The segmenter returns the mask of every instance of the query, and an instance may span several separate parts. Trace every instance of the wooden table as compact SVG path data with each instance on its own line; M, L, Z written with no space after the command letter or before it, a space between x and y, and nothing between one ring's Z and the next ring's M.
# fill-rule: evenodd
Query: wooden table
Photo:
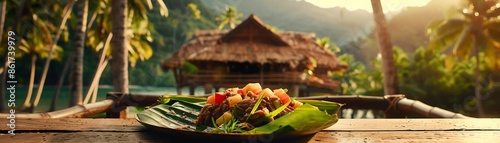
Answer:
M500 142L500 119L341 119L338 123L314 135L298 138L287 142L396 142L446 142L450 143L463 142L489 142L496 143ZM182 140L149 130L133 119L101 119L79 118L65 118L61 119L17 119L15 125L15 135L6 134L10 129L7 125L9 120L4 119L0 119L0 142L4 143L13 142L31 142L35 143L44 142L67 142L76 143L80 142L84 143L95 142L129 142L133 143L142 142L178 142ZM272 141L264 138L260 141ZM239 142L256 142L248 140Z

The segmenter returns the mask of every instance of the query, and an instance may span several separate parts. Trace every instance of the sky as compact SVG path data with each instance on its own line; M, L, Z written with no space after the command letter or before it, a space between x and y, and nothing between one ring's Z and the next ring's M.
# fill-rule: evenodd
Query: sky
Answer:
M372 12L371 1L369 0L305 0L305 1L322 8L341 7L343 7L350 11L357 10L365 10L369 12ZM394 11L398 11L404 8L411 6L415 6L420 7L418 6L423 6L430 2L430 0L381 0L382 4L382 8L384 9L384 12Z

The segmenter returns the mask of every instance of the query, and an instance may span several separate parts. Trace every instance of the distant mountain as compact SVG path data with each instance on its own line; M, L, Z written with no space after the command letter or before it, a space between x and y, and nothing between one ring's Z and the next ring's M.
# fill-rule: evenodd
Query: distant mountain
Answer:
M246 16L252 13L257 15L265 23L283 30L290 31L310 32L315 33L319 37L327 36L334 42L341 47L343 53L347 53L354 54L355 58L366 64L370 63L377 56L378 50L373 30L374 25L371 13L362 10L350 11L340 7L328 8L321 8L304 1L294 0L200 0L204 5L219 14L224 11L226 5L231 5L237 7L238 11L244 13ZM426 32L428 24L434 20L444 18L445 10L458 3L459 0L433 0L425 6L421 7L409 7L397 12L385 13L388 20L388 29L394 45L399 47L407 53L412 53L417 48L421 46L426 46L429 38Z
M388 22L389 32L394 45L400 47L407 53L411 53L420 46L426 46L430 38L427 35L427 29L429 24L434 21L439 19L443 19L446 11L456 5L461 0L433 0L425 6L421 7L409 7L405 9L395 16Z
M321 8L304 1L290 0L200 0L205 6L214 10L218 13L220 13L224 11L226 5L231 5L236 7L238 11L244 14L245 18L250 14L255 14L265 23L278 28L279 30L316 33L317 37L322 37L327 36L334 42L340 45L361 37L363 37L370 32L373 25L372 18L372 14L366 11L360 10L354 11L350 11L343 8L336 7L332 8Z
M392 16L388 21L388 29L394 46L401 48L405 53L410 54L414 52L419 46L426 47L429 40L427 32L428 25L433 21L444 18L445 11L455 5L462 0L433 0L423 7L409 7ZM353 41L341 46L342 52L353 54L357 60L361 61L367 65L377 57L378 51L377 44L372 30L367 37L361 38L356 41Z

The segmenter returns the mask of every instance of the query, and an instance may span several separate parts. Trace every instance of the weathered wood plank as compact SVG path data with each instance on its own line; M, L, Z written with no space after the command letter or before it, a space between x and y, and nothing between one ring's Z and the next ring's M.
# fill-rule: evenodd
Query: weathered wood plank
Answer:
M470 142L493 143L497 143L500 139L500 131L417 131L399 131L395 132L320 132L314 135L314 136L309 142L313 143L317 143L354 142L376 143L377 142L392 142L396 143L403 142L410 142L414 143L423 142L443 142L456 143L463 142L465 143Z
M62 118L60 119L20 119L16 120L16 131L41 131L45 130L52 131L135 131L139 130L144 127L134 119L102 119L80 118ZM11 130L6 126L1 126L0 131ZM0 120L0 124L6 125L8 120Z
M312 138L307 136L296 139L292 141L319 143L323 142L327 143L344 142L365 142L369 143L376 142L454 142L468 142L495 143L500 140L500 131L423 131L387 131L385 132L322 132L315 134ZM3 142L25 142L29 143L50 142L118 142L122 143L153 142L186 142L189 137L173 137L155 133L139 132L54 132L50 133L19 133L14 136L8 135L0 135L0 139ZM216 141L200 140L201 139L190 140L187 142L226 142L221 139ZM255 138L246 140L241 140L237 142L256 142ZM267 142L271 141L278 142L284 142L271 139L269 138L262 140L262 142Z
M500 130L500 119L340 119L336 124L324 130L327 131L396 131L415 130L420 131L429 130L427 131L436 130L436 131L443 130ZM69 131L137 131L144 127L134 119L102 119L80 118L62 118L60 119L16 119L16 131L39 131L46 130ZM0 124L5 126L0 126L1 134L10 129L6 124L8 124L8 120L0 120Z
M137 132L62 132L56 133L19 133L15 135L0 135L0 139L3 142L15 142L38 143L66 142L84 143L97 142L113 142L128 143L151 142L168 142L168 138L163 138L156 136L148 136L141 134Z
M487 130L500 130L500 119L487 118L489 119L341 119L334 125L324 130L339 131L362 130L396 130L400 131L409 130Z

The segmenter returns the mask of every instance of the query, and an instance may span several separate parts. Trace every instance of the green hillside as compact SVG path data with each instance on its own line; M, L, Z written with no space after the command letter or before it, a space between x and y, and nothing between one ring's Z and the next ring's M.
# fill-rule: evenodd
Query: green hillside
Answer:
M235 7L246 16L250 14L255 14L265 23L286 31L295 31L316 33L318 37L329 37L334 42L338 44L343 44L353 40L363 35L372 28L368 25L372 20L372 14L362 10L352 11L337 7L333 8L321 8L304 1L288 0L216 0L200 0L203 4L218 13L222 12L227 4Z
M405 53L410 54L414 52L419 47L427 45L429 38L427 35L427 27L432 21L444 18L445 14L445 10L456 4L460 0L449 0L445 1L441 0L432 0L430 3L422 7L409 7L391 17L388 21L388 29L394 46L401 48ZM356 59L366 64L367 65L376 58L378 51L377 45L373 31L370 31L367 37L361 38L354 41L351 41L347 44L341 45L342 53L349 53L354 55Z

